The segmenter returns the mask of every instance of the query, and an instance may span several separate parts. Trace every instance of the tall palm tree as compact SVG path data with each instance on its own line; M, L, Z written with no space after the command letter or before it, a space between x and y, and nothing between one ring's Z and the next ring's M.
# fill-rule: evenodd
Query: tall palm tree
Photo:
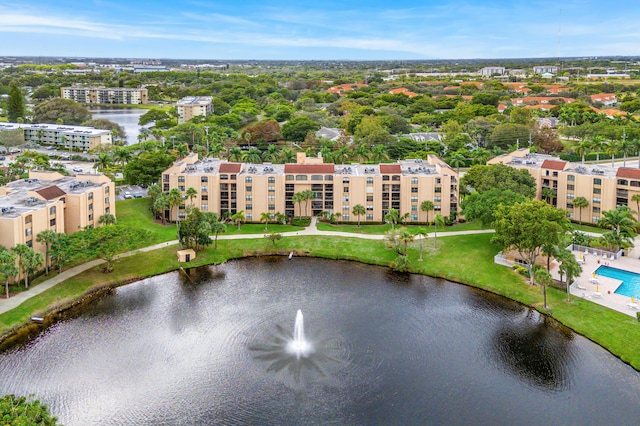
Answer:
M250 147L249 150L245 151L242 156L242 160L247 163L250 163L257 164L261 163L261 153L259 149L255 147Z
M242 210L241 210L232 215L231 218L232 222L236 223L238 231L240 231L240 229L241 223L245 221L244 211Z
M217 246L218 236L221 232L222 233L226 232L226 226L222 221L218 220L211 223L211 230L215 235L215 243L214 247L217 251Z
M101 215L98 221L99 224L104 225L112 225L116 223L116 218L114 215L110 214L103 214L105 215Z
M243 152L239 147L234 147L229 150L229 158L228 156L229 161L233 161L237 162L242 160Z
M265 224L265 226L264 231L268 231L268 225L271 220L271 214L268 212L263 212L261 213L260 222L266 223Z
M124 147L116 147L113 153L113 157L115 161L121 163L122 169L122 174L124 177L126 163L131 160L132 156L131 152L128 148Z
M302 217L302 211L301 204L304 200L303 192L295 192L292 197L292 202L295 204L293 205L298 204L299 210L299 217Z
M546 270L541 268L535 271L534 276L535 281L542 286L543 290L543 308L548 309L547 301L546 292L547 285L552 284L553 280L550 273Z
M154 217L158 218L157 217L158 213L161 212L160 216L162 220L163 226L165 223L165 210L172 208L169 201L168 193L162 193L164 192L158 194L153 202L152 208L154 212Z
M273 144L269 144L266 151L264 151L262 155L264 160L267 161L274 163L275 162L279 159L280 155L279 149L277 145Z
M373 146L371 152L371 160L376 163L379 163L384 161L388 159L387 150L386 146L382 144L378 144L378 145Z
M303 191L303 199L305 202L305 213L307 217L309 217L308 208L309 201L313 200L315 198L315 194L314 191L310 190L307 190Z
M179 238L179 207L183 202L183 197L180 191L176 188L172 188L167 194L167 201L170 209L175 206L176 210L176 227L178 231L178 240Z
M393 231L395 228L395 224L398 223L400 215L398 210L394 209L395 208L390 208L384 218L387 223L391 223Z
M434 248L437 248L437 226L444 227L445 223L445 220L443 215L439 213L435 215L434 222Z
M427 228L423 227L419 227L416 233L416 237L420 236L419 237L419 239L420 245L419 243L420 250L419 261L423 261L423 239L428 235L428 231Z
M175 148L176 153L179 159L185 158L189 153L189 149L187 144L185 143L183 144L178 144Z
M605 145L605 152L611 155L611 159L612 163L611 164L612 168L615 167L615 155L619 150L620 143L616 140L609 140Z
M581 155L582 164L584 164L586 155L590 152L592 148L592 143L588 140L581 140L581 141L577 143L575 147L576 151L579 155Z
M605 145L605 141L603 137L598 135L595 136L590 139L591 148L592 152L596 152L597 157L596 159L596 163L599 163L599 158L600 152L604 151Z
M581 213L582 215L582 209L589 206L589 202L585 197L579 196L580 197L576 197L573 201L573 205L579 209L579 221L582 225Z
M604 211L598 223L599 227L612 230L615 234L617 241L621 242L625 240L632 239L636 234L636 229L638 221L633 218L631 209L627 206L619 206L613 210ZM616 245L619 250L619 242Z
M111 157L107 152L103 152L98 155L98 157L94 165L94 169L100 172L103 172L111 166L113 162Z
M365 207L360 204L358 204L353 207L353 215L357 216L358 220L358 222L357 226L360 227L360 216L365 214L367 212L366 211Z
M209 155L213 157L221 158L221 153L222 155L225 151L226 153L226 148L221 144L216 142L216 143L211 144L209 148Z
M356 148L353 153L353 158L359 162L360 163L366 162L369 158L370 156L370 152L366 144L362 143L360 143Z
M296 158L296 155L291 149L283 148L280 153L283 163L291 163L295 162Z
M408 244L409 242L413 242L415 238L413 234L407 230L403 229L399 236L399 240L403 243L404 247L404 256L407 256L408 248Z
M625 137L619 141L618 140L617 147L619 152L622 153L623 157L623 167L627 167L626 166L627 155L635 151L635 146L632 140L630 140Z
M196 189L192 187L190 187L185 191L185 195L190 201L191 207L193 207L193 199L197 197L198 195L198 193Z
M420 207L421 211L426 212L427 216L426 225L428 225L430 221L429 220L429 212L434 210L434 206L435 207L433 202L429 200L426 200L422 202Z
M45 244L45 274L47 275L49 274L50 258L49 252L50 254L51 245L56 241L58 237L58 233L52 230L45 230L37 234L36 240L38 243Z
M5 281L5 288L6 298L9 299L9 280L14 277L18 275L19 271L18 267L16 265L16 255L7 250L0 250L0 274L4 277Z
M486 164L487 160L488 160L490 155L488 151L484 148L481 147L476 149L471 153L472 159L473 164L477 164L481 165Z
M456 168L457 173L461 172L460 171L460 166L466 165L465 164L465 156L458 152L453 152L449 157L449 165Z

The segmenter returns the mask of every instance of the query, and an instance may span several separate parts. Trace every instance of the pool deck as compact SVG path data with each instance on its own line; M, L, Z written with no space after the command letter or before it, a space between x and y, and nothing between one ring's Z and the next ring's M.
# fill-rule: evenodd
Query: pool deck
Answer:
M595 280L593 276L595 270L601 265L607 265L611 267L633 272L640 274L640 261L638 257L640 254L640 239L636 237L635 244L637 246L631 249L628 256L624 256L614 260L604 258L590 253L584 256L583 271L579 277L578 276L570 289L571 294L577 297L585 298L591 301L634 317L636 316L636 312L640 311L640 300L635 300L636 306L630 306L631 298L613 293L622 281L612 278L605 277L597 275ZM552 275L555 279L559 279L558 266L556 263L551 271ZM574 254L580 262L580 252L574 250Z

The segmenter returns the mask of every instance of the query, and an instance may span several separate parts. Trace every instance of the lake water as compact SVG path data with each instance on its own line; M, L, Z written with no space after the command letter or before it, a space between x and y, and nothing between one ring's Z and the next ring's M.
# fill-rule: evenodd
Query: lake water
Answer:
M36 394L65 425L247 425L334 424L338 425L517 424L637 424L640 417L640 375L605 350L530 309L491 294L438 279L393 274L388 269L355 263L303 258L276 258L245 259L220 265L150 278L118 289L87 307L82 315L57 324L25 346L0 355L0 393ZM308 359L297 360L277 348L292 334L297 309L303 311L305 332L315 351Z
M138 138L141 128L138 124L140 116L148 111L144 109L123 109L119 108L115 109L103 108L90 110L92 114L92 119L107 119L120 125L124 130L126 134L126 144L130 145L138 143Z

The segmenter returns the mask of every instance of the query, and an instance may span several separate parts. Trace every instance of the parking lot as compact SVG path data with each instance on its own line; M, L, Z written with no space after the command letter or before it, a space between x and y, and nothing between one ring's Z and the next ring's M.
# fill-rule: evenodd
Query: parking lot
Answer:
M116 200L120 200L136 198L143 198L147 197L147 188L145 187L134 185L124 185L117 188L118 192L116 196Z

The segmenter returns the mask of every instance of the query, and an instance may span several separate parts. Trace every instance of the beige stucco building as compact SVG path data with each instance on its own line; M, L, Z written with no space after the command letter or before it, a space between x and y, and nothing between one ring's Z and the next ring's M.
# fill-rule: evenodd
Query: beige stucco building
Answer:
M544 187L554 191L558 195L552 200L552 205L558 208L566 210L572 219L595 223L601 218L602 212L615 209L619 205L629 206L633 211L637 210L637 206L630 199L636 194L640 194L640 169L631 167L621 167L602 164L597 165L565 162L549 155L535 154L530 153L528 147L491 159L487 164L496 164L501 163L515 168L527 170L534 178L536 182L537 199L541 199ZM581 209L574 207L573 200L578 197L585 197L589 205Z
M110 130L96 129L92 127L50 124L3 123L0 123L0 131L13 131L20 130L24 137L24 142L55 146L64 149L72 149L80 151L84 151L105 145L112 145L112 135Z
M445 216L458 211L459 201L458 174L438 157L432 155L426 160L407 160L396 163L366 165L358 164L340 165L323 163L322 158L307 158L304 153L299 153L297 163L287 164L264 164L231 163L223 160L206 158L199 160L197 154L192 154L163 172L161 185L165 193L176 187L182 192L191 187L197 190L197 196L192 200L186 199L179 211L180 219L186 216L185 207L192 204L202 210L223 214L243 211L247 221L259 222L262 213L283 213L290 217L301 215L316 215L322 212L335 213L339 221L352 222L382 222L390 207L398 210L401 215L408 214L407 223L424 223L428 218L433 221L434 214L439 213ZM315 197L307 203L293 203L293 194L307 190L313 191ZM427 213L420 210L421 203L428 200L434 202L435 210ZM359 218L353 215L353 207L359 204L366 208L366 213ZM175 209L166 212L166 217L175 220Z
M85 104L148 104L148 90L145 88L123 88L115 87L111 88L97 87L61 87L61 97L65 99L71 99L77 102Z
M42 171L30 171L29 178L11 182L0 188L0 245L10 248L20 244L25 244L44 254L46 249L44 245L37 242L36 238L39 233L46 230L69 234L89 226L98 226L99 217L107 213L115 216L115 185L109 178L101 174L80 174L73 177L64 176L58 172Z
M213 113L213 109L212 102L213 98L209 96L189 96L183 98L177 102L176 106L178 117L178 123L180 124L185 123L197 116L207 116Z

